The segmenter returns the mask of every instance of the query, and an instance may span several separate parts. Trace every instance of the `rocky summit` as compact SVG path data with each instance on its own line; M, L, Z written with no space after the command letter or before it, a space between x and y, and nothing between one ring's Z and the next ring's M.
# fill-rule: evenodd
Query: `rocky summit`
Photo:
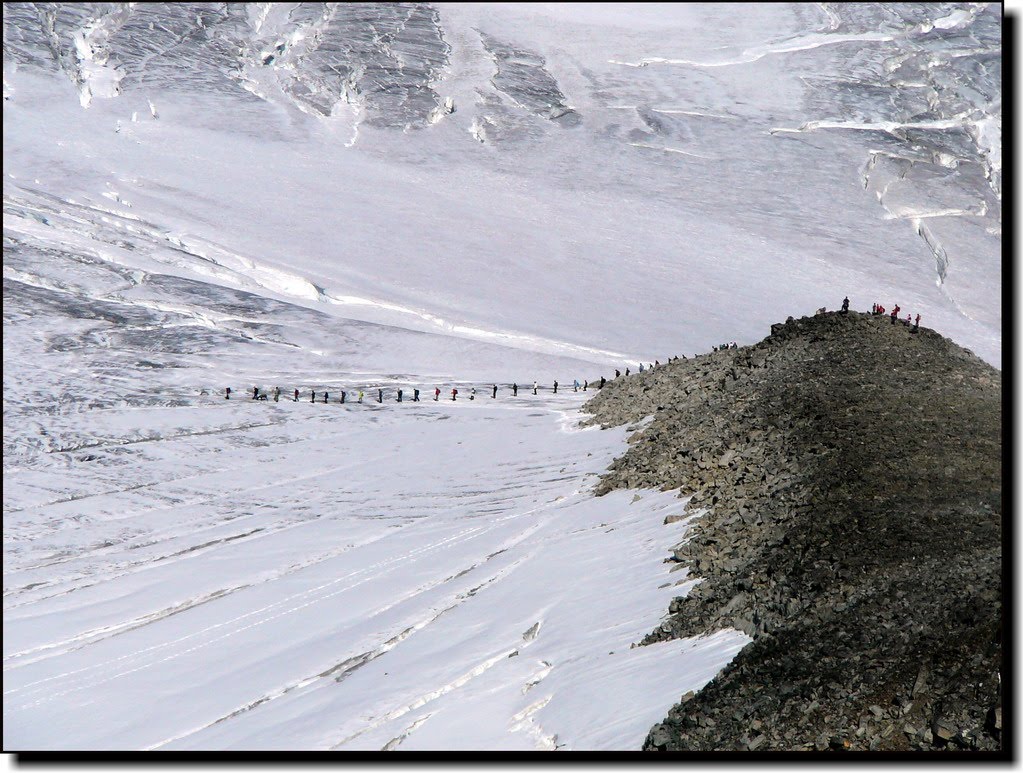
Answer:
M887 316L849 312L788 319L758 344L670 362L645 373L615 379L586 405L594 423L609 427L654 417L630 438L630 449L602 476L597 494L623 488L677 489L689 500L684 524L666 523L665 528L686 529L685 538L667 559L702 581L672 603L664 623L643 642L702 635L727 626L745 630L754 640L714 679L696 694L688 693L648 735L644 748L652 750L1001 750L1002 592L1001 373L933 330L912 328Z

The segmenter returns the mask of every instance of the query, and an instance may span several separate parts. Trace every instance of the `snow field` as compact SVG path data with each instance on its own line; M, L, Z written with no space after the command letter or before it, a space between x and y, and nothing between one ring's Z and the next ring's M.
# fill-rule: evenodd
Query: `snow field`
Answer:
M749 640L733 630L704 639L629 649L658 623L686 573L671 573L662 559L681 536L679 525L663 526L664 516L685 506L674 494L618 492L596 500L587 491L626 433L576 428L578 394L392 406L320 406L224 401L201 410L173 409L204 425L217 410L237 421L272 414L276 423L234 433L172 436L135 447L136 466L156 479L138 500L125 491L105 491L74 502L83 519L67 519L68 503L34 504L13 515L21 525L5 578L5 744L28 748L305 749L431 749L637 748L649 729L685 691L700 687ZM92 449L103 458L128 448L117 443ZM29 535L28 523L55 525Z

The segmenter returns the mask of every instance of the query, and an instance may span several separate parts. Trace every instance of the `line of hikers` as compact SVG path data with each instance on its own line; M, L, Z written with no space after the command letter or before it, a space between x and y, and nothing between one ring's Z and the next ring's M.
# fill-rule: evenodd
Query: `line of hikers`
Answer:
M914 319L908 311L905 319L899 318L901 308L896 304L889 314L893 325L898 321L912 326L911 331L918 331L921 316L919 312ZM272 400L279 403L282 392L280 387L275 387L270 394L254 385L251 400ZM578 392L580 387L587 392L592 385L595 389L603 389L607 382L606 378L601 376L598 382L591 383L586 379L581 385L577 378L573 383L573 391ZM736 341L712 346L714 352L739 348ZM645 366L642 362L638 364L638 372L642 373L646 370L651 370L661 365L659 359ZM871 311L872 315L878 316L886 314L885 306L874 302ZM366 393L362 390L357 390L353 394L357 403L362 404ZM840 313L846 314L849 310L849 297L844 297ZM404 402L405 391L399 387L396 391L396 402ZM420 389L413 388L411 402L420 402ZM384 390L377 387L376 402L384 403ZM490 386L491 398L496 400L499 386L495 383ZM339 403L344 404L348 401L349 393L341 389ZM452 387L449 398L455 402L459 394L458 387ZM440 387L434 387L433 401L439 401L442 393ZM532 394L536 396L542 387L535 380L532 385ZM476 400L477 390L474 385L469 391L468 400ZM517 383L511 383L512 396L518 396L519 387ZM300 399L300 391L296 388L292 394L292 400L297 403ZM688 359L685 355L669 357L668 362ZM560 386L558 381L554 379L552 387L553 394L557 394ZM323 404L329 401L329 392L324 390L321 394ZM317 392L310 389L310 402L317 402ZM231 399L232 389L228 386L225 390L225 399ZM619 378L623 375L620 369L615 369L615 379ZM629 377L632 368L626 367L624 375ZM823 307L817 310L817 314L824 314L827 310Z
M251 395L251 400L258 400L279 402L282 395L281 387L275 387L269 393L254 385ZM585 379L582 383L577 379L573 380L573 392L587 391L591 388L603 389L608 380L602 375L598 381L590 382ZM346 390L340 390L339 404L346 404L352 396L357 404L363 403L367 394L362 390L356 390L350 395ZM318 392L310 389L310 402L320 402L327 403L329 399L329 391ZM662 365L658 359L651 364L638 363L639 374ZM395 402L405 402L405 390L398 388L395 395ZM384 389L376 388L376 403L384 403ZM410 402L420 402L420 389L414 387ZM456 401L460 393L458 387L452 387L450 394L451 401ZM532 385L532 394L536 396L543 387L535 380ZM497 398L498 386L495 382L489 389L492 399ZM433 401L439 401L441 396L441 387L434 387ZM300 402L300 391L296 388L291 395L292 402ZM558 394L561 384L555 379L551 387L553 394ZM475 400L477 395L476 387L470 387L468 400ZM668 358L667 362L689 359L684 354ZM513 397L518 395L519 385L513 382L510 386ZM231 387L226 387L225 392L225 399L231 399L233 392ZM737 343L733 342L720 348L737 348ZM615 369L615 379L623 375L620 369ZM632 368L626 367L624 375L629 377ZM713 347L716 352L720 347Z
M918 332L921 316L918 312L914 318L910 312L907 312L905 320L900 318L901 308L897 303L890 312L891 324L895 324L898 321L908 326L912 324L911 332ZM876 303L872 304L872 315L883 316L887 311L884 306Z
M258 400L280 402L282 395L281 387L275 387L269 392L253 386L251 394L251 400ZM577 379L573 380L573 392L587 391L591 388L603 389L608 380L602 375L598 381L590 382L585 379L582 383ZM341 404L346 404L352 399L358 404L363 404L367 392L355 389L351 394L344 390L339 390L340 398L336 401ZM309 401L327 403L329 399L329 391L325 390L319 393L315 390L309 390ZM395 401L400 403L406 401L405 389L398 388L395 394ZM420 402L421 390L415 387L412 391L411 402ZM384 403L384 389L376 388L376 403ZM458 387L452 387L449 393L451 401L456 401L460 393ZM491 398L496 400L499 387L495 382L489 389ZM536 396L543 387L535 380L532 385L532 394ZM301 398L299 389L294 389L291 395L292 402L299 402ZM433 393L433 400L439 402L442 392L440 387L435 387ZM512 396L518 396L520 386L513 382L510 386ZM561 384L554 379L551 389L553 394L558 394ZM468 400L476 400L477 388L472 386L468 395ZM230 399L234 393L231 387L225 387L225 399ZM660 366L659 360L646 366L647 371ZM683 355L669 358L668 362L688 359ZM644 372L645 365L641 362L637 368L640 373ZM615 369L615 379L622 376L621 370ZM627 366L625 373L627 377L631 371Z
M275 387L269 393L253 385L251 396L251 400L258 400L279 402L282 395L281 387ZM585 392L592 386L596 389L602 389L608 381L602 376L599 381L592 384L586 379L581 386L578 380L573 381L573 391L578 392L581 387ZM325 390L319 393L315 390L310 390L310 403L319 401L325 403L329 401L329 391ZM351 395L358 404L363 403L366 395L364 390L354 390ZM349 392L340 389L339 404L346 404L349 400ZM406 394L404 389L398 388L395 397L396 402L404 402ZM376 403L384 403L384 389L376 388ZM414 387L410 402L420 402L420 389ZM455 402L460 393L458 387L453 387L450 392L451 400ZM531 393L536 396L543 387L534 380ZM442 393L440 387L435 387L433 394L433 401L439 401ZM291 398L293 402L300 402L300 389L294 389ZM495 382L490 388L492 400L497 398L498 386ZM468 400L476 400L477 390L474 385L469 391ZM231 399L233 392L231 387L225 387L225 399ZM518 395L519 386L516 382L511 387L513 397ZM553 393L557 395L560 384L556 379L553 383Z

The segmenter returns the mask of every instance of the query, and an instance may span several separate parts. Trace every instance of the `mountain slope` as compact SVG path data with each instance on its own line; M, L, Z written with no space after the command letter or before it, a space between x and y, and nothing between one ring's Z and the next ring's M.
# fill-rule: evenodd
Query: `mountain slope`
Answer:
M699 694L678 705L647 739L647 748L687 749L912 748L998 748L1000 725L1001 603L1001 373L933 331L891 323L890 318L852 312L789 320L756 346L723 350L613 382L587 406L604 425L633 421L652 412L655 420L631 441L630 450L613 464L598 490L660 486L691 494L696 536L676 549L674 557L705 581L671 605L672 617L646 640L657 641L733 625L756 640Z

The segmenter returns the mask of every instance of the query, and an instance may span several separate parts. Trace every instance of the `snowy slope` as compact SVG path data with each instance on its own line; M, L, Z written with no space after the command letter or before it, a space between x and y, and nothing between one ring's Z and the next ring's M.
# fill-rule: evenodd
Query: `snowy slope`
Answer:
M593 499L586 490L622 441L622 431L575 430L577 395L542 398L350 406L209 399L190 405L97 409L77 418L103 441L53 455L52 471L10 470L6 482L26 497L5 513L5 747L10 748L382 748L388 744L405 748L634 748L680 694L704 684L748 639L733 630L705 639L629 650L662 616L671 597L685 588L685 572L671 573L662 558L686 527L661 521L685 506L671 493ZM157 437L136 440L139 426Z
M681 694L706 682L747 640L738 632L630 650L660 619L686 579L662 562L685 528L662 520L685 507L671 492L591 498L592 480L624 446L624 434L574 428L582 398L564 385L729 340L758 341L773 322L851 297L854 307L897 303L994 364L1000 363L1000 12L993 4L810 5L118 4L4 4L4 747L13 748L634 748ZM460 400L397 405L394 391L456 386ZM302 390L302 402L264 403L243 399L253 385ZM364 405L337 404L341 390L367 392ZM331 404L308 404L311 390L330 390ZM537 379L544 391L508 393Z

